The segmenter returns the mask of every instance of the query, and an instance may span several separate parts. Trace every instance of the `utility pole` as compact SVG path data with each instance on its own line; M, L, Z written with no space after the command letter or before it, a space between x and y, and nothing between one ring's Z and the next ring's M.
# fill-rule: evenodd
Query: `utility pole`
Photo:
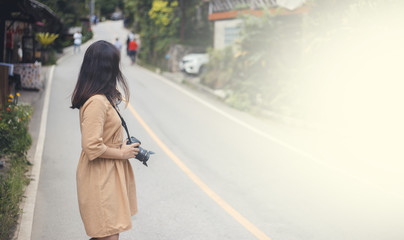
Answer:
M92 20L94 15L95 1L96 0L90 0L89 2L90 14L89 18L90 22L90 24L92 24Z
M184 43L185 35L185 29L186 11L186 1L184 0L180 0L179 3L181 12L180 29L180 37L181 43Z

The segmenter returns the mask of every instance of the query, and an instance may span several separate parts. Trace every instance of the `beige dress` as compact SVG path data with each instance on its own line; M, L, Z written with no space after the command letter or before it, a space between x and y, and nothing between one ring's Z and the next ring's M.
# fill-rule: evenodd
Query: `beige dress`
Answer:
M104 95L96 95L89 98L80 109L80 121L82 140L82 150L76 173L79 206L80 212L87 234L92 237L103 237L119 233L130 229L132 226L131 216L137 212L136 190L133 171L131 166L128 160L110 159L104 159L99 157L109 148L119 148L123 142L123 132L120 119L115 110Z

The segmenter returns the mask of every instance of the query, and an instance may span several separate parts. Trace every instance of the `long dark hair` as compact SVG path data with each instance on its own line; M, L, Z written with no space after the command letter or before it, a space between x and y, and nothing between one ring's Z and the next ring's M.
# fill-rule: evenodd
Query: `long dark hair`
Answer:
M79 108L92 96L98 94L102 94L106 96L109 101L114 103L122 100L122 96L117 87L117 83L119 83L124 93L126 100L129 101L129 91L127 83L120 70L120 54L117 48L112 44L102 40L100 40L90 45L90 47L86 50L76 86L73 92L71 100L72 104L71 109Z

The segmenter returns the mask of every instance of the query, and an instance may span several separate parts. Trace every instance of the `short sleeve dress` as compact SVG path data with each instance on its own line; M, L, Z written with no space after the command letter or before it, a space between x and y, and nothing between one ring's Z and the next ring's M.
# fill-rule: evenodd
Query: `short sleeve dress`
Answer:
M104 95L94 95L86 101L84 105L80 108L80 124L82 139L82 150L76 174L79 207L80 212L87 234L91 237L99 238L116 234L131 229L132 225L131 216L137 212L137 207L136 190L133 170L128 160L99 158L109 148L120 148L123 143L123 132L120 118L108 100Z

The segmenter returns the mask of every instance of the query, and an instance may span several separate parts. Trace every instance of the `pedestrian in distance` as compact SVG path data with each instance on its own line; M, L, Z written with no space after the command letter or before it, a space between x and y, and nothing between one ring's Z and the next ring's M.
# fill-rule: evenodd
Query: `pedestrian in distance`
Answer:
M81 35L80 31L78 31L73 35L74 43L74 53L76 53L77 48L79 53L80 52L80 48L82 41L82 33Z
M17 52L18 58L18 63L22 63L23 59L23 52L21 46L21 44L18 44L18 48Z
M71 100L73 109L79 109L82 149L76 173L77 189L80 214L87 234L91 239L110 240L118 240L121 232L131 229L132 225L131 217L137 212L137 206L136 189L133 170L128 159L136 156L139 150L138 143L128 145L123 140L123 132L117 106L123 99L129 100L129 91L127 83L120 70L120 54L115 46L108 42L101 40L94 43L86 50L78 78ZM118 84L123 91L124 95L118 90Z
M132 65L135 64L136 60L136 55L138 47L138 45L135 40L136 39L132 39L129 43L128 49L129 51L129 56L131 60L131 63Z
M134 35L131 31L128 35L126 42L126 46L127 56L129 56L129 45L130 41L134 39Z
M120 52L121 52L122 44L119 39L120 38L116 38L114 44L114 45L119 51Z

